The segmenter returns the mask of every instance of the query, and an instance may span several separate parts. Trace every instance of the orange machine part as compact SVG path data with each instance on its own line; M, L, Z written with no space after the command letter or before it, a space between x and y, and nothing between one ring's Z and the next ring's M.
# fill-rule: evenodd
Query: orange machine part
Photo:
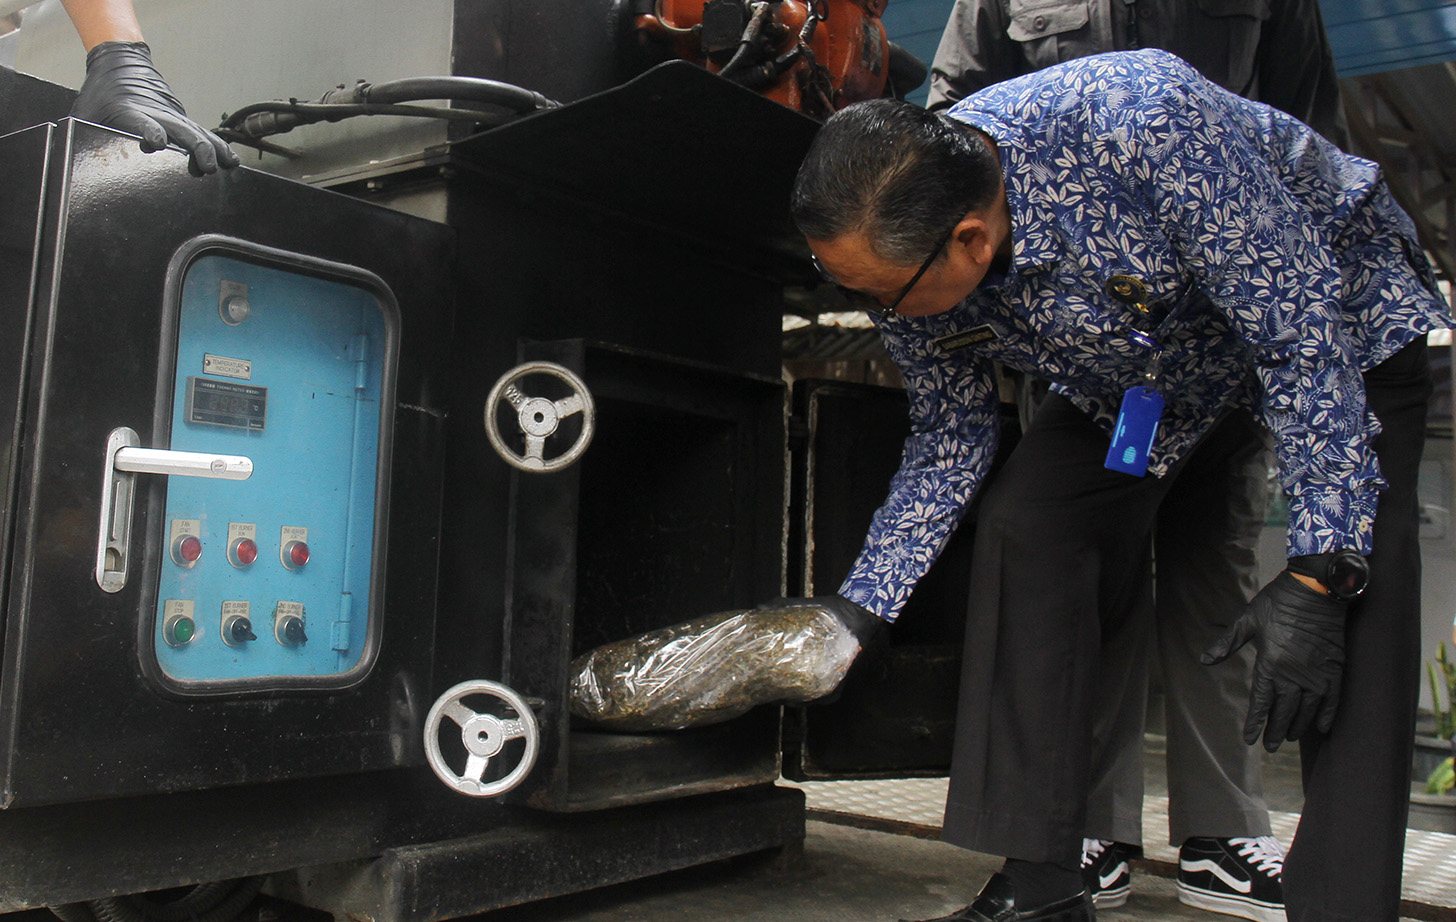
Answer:
M753 86L760 94L796 110L823 117L851 103L883 95L888 73L888 40L880 18L888 0L768 0L765 14L771 19L764 27L760 59L793 53L811 15L818 19L807 42L808 54L799 53L785 70L764 85ZM668 44L674 57L692 61L715 73L722 71L730 51L710 56L703 48L701 33L707 0L657 0L654 15L639 16L635 24L641 33Z

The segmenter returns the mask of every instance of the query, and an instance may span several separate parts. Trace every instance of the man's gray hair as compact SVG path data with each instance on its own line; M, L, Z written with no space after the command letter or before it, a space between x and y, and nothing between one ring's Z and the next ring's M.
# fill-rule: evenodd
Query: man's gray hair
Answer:
M881 99L851 105L834 114L820 129L796 176L790 208L799 230L810 239L833 240L848 232L863 232L877 256L900 265L920 263L963 215L992 203L1001 183L1000 165L992 151L965 126L902 100Z

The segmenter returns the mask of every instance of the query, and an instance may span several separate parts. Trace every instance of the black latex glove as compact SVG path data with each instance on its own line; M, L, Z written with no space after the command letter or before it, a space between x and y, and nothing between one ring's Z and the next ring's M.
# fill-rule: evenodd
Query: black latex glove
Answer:
M889 646L889 623L866 609L836 594L823 596L792 598L779 598L758 606L759 609L802 606L818 607L828 611L855 635L860 649L844 678L835 690L823 698L816 700L815 704L828 704L838 699L846 682L853 676L862 674L882 658Z
M878 660L888 648L889 638L889 623L866 609L838 595L811 597L805 600L808 604L821 606L830 611L855 635L860 644L861 652L856 658L855 667Z
M1273 753L1285 739L1297 740L1312 726L1324 733L1330 729L1338 704L1344 661L1346 605L1303 584L1285 570L1262 589L1227 633L1202 654L1201 660L1204 665L1219 663L1252 639L1257 651L1244 737L1251 746L1258 738L1262 727L1265 748Z
M869 654L877 658L888 646L889 623L866 609L836 594L832 595L809 597L780 597L756 606L759 610L777 608L809 606L827 610L854 634L860 645L861 651L856 660L856 665Z
M151 62L149 46L142 42L104 42L94 46L87 56L87 73L72 109L73 116L139 136L143 152L159 151L170 142L184 149L189 154L189 170L195 175L215 173L219 166L230 168L237 166L240 159L223 140L187 117L182 106Z

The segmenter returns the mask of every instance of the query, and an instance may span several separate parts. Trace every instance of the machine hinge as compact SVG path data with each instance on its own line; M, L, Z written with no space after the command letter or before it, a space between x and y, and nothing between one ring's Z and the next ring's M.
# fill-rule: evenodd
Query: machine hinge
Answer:
M353 597L351 592L341 592L339 615L332 627L331 648L336 651L343 653L349 649L351 641L352 608Z

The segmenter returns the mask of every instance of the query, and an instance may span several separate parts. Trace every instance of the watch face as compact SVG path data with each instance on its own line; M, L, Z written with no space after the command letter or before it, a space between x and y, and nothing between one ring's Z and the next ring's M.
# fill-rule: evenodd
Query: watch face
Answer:
M1354 599L1365 589L1369 574L1368 564L1364 557L1352 551L1346 550L1336 554L1330 559L1324 583L1331 596L1341 601L1348 601Z

